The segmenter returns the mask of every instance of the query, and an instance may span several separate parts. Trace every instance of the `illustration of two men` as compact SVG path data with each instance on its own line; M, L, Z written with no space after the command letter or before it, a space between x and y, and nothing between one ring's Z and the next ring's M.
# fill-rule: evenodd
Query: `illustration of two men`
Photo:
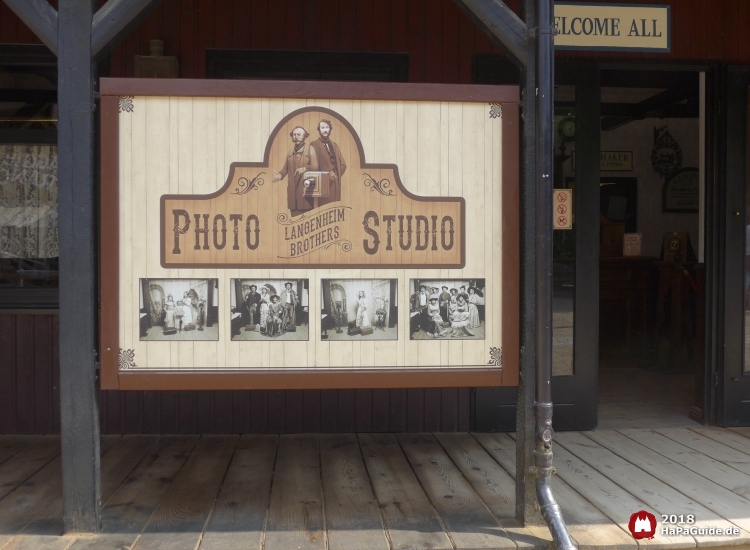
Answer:
M274 175L272 181L277 182L288 176L287 191L287 204L292 216L310 210L316 206L313 198L305 194L304 176L306 172L315 171L328 172L329 182L329 190L328 197L318 199L318 206L341 200L341 179L347 167L338 144L329 139L334 126L330 120L324 119L319 122L318 127L319 138L309 143L305 143L310 134L301 126L294 127L290 134L293 144L280 171Z

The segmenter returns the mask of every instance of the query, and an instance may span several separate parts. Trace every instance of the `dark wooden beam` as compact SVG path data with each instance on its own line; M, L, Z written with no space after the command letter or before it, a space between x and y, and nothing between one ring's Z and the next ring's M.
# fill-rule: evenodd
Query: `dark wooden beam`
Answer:
M97 264L95 260L95 113L94 88L96 72L91 53L91 23L96 0L59 0L58 43L58 109L59 113L58 140L58 194L60 322L60 382L63 506L65 532L97 533L99 528L100 464L97 374Z
M118 43L136 27L160 4L162 0L109 0L94 15L91 27L91 42L92 56L95 61L100 61L114 49Z
M525 67L521 72L521 107L522 121L521 144L521 268L520 379L517 396L516 421L516 485L515 518L522 525L544 525L536 495L535 476L531 474L536 433L534 412L536 353L536 288L537 284L535 263L536 253L536 117L536 82L534 38L526 36L527 50L530 54ZM525 0L523 4L523 15L527 26L536 26L535 0Z
M633 105L630 113L628 113L627 118L615 117L603 120L601 126L602 131L607 131L623 125L633 120L643 118L652 113L663 109L677 102L687 99L696 94L697 90L690 86L681 86L666 90Z
M4 0L8 6L42 41L52 52L56 54L58 50L58 14L47 0Z
M506 52L509 58L520 68L524 67L527 63L527 40L528 34L526 24L511 10L502 2L498 0L453 0L474 23L488 35L493 42Z

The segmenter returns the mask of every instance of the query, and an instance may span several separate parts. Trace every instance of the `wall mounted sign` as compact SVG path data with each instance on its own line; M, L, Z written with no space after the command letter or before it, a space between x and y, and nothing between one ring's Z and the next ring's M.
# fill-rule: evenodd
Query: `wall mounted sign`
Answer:
M623 256L641 256L642 252L642 233L625 233L623 236Z
M633 155L632 151L600 151L600 171L633 171ZM575 150L572 153L572 168L575 172Z
M554 189L553 210L553 229L558 230L571 230L573 221L573 210L572 189Z
M669 5L634 4L598 4L587 2L555 2L554 9L555 25L559 33L553 38L557 50L633 51L670 53L671 48L671 13Z
M668 130L666 125L658 128L654 127L654 144L651 155L651 161L654 171L662 177L667 178L678 171L682 167L683 155L679 144Z
M676 172L665 181L663 188L663 212L673 212L696 213L699 211L699 173L698 168L683 168Z
M600 170L605 171L633 171L633 153L630 151L600 151Z
M370 84L329 85L324 83L294 82L102 79L102 305L101 331L102 389L267 389L481 386L518 384L519 145L518 89L514 87Z

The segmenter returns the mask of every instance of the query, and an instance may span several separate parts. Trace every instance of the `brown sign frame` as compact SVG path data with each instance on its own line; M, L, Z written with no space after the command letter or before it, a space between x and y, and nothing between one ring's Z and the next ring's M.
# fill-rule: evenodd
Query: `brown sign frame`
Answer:
M101 389L139 390L312 389L513 386L519 383L520 323L520 159L519 88L513 86L379 83L341 83L260 81L171 79L126 79L102 78L100 85L101 102L100 227L100 332ZM503 317L501 359L490 359L487 368L444 368L439 366L402 369L333 369L329 370L293 369L242 371L218 371L211 369L173 372L156 370L147 372L120 370L119 325L119 113L121 98L130 96L316 98L361 100L450 101L487 102L488 116L495 117L501 112L503 185L502 192L502 246L503 254L502 313Z

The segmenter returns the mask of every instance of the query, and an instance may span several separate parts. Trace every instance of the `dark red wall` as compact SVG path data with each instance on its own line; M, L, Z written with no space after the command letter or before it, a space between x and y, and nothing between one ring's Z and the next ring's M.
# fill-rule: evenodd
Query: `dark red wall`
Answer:
M409 52L409 81L417 82L471 83L471 60L474 53L500 53L449 0L164 0L160 7L112 53L110 75L133 77L135 55L148 53L148 40L158 38L165 41L165 54L178 56L181 78L205 77L205 48L218 48ZM470 391L466 389L421 390L162 392L127 392L107 391L101 393L101 426L104 433L209 433L335 431L464 431L470 428ZM59 431L57 315L0 315L0 433L53 433ZM641 58L750 63L750 33L744 31L750 19L750 3L746 0L654 0L642 3L669 3L673 9L673 50L671 54L565 53L566 57ZM0 43L39 43L33 34L0 1ZM507 1L513 9L519 10L520 0Z
M101 429L103 433L236 433L371 432L469 431L470 390L454 389L283 391L192 391L186 392L104 391L100 393ZM58 319L57 315L28 315L0 314L0 434L47 434L60 432L59 397Z

